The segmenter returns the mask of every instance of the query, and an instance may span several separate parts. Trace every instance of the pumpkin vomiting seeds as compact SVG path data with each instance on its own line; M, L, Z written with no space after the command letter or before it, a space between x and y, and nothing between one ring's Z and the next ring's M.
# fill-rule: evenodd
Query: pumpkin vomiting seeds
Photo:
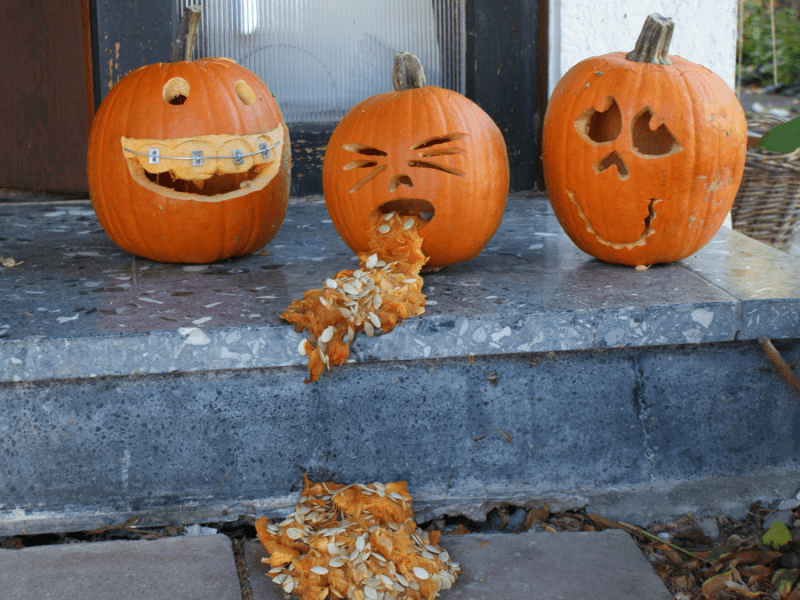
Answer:
M346 599L363 600L433 600L440 591L451 587L460 571L459 565L451 560L449 554L438 546L439 532L424 532L414 523L410 497L405 482L342 485L331 482L311 483L304 475L305 485L295 511L279 524L273 524L264 516L255 521L258 537L270 556L261 560L270 566L267 575L287 593L293 593L303 600Z
M369 234L369 251L359 254L360 266L357 270L343 270L325 281L321 288L305 291L302 299L292 301L281 317L295 326L296 331L308 330L311 341L303 339L298 348L299 354L308 356L310 376L306 383L317 380L326 368L344 363L349 355L349 346L353 341L357 332L362 331L371 337L379 332L388 334L400 320L424 313L425 297L421 292L423 281L418 273L428 259L421 250L422 240L417 230L426 223L421 217L376 211L372 216Z

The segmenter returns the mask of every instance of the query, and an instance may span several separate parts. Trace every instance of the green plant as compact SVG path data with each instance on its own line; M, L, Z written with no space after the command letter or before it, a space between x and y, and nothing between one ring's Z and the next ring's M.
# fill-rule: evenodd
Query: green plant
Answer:
M773 43L771 17L768 0L745 0L743 7L744 11L742 33L741 63L738 67L740 80L749 80L763 86L773 83ZM778 83L792 87L800 85L800 23L797 10L787 7L775 8L775 55L777 59L777 67Z

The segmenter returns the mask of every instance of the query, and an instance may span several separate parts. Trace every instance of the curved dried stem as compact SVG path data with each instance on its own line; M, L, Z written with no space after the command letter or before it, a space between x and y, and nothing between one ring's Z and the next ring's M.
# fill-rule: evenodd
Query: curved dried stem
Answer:
M414 54L407 52L395 54L392 77L394 91L403 91L408 89L425 87L426 80L423 68L420 61Z

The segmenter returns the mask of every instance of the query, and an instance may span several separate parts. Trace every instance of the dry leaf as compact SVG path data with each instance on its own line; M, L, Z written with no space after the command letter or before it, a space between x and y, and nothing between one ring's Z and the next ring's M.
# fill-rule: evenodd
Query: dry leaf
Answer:
M6 258L0 256L0 263L2 266L12 268L18 265L23 263L24 261L17 262L14 258L10 257Z

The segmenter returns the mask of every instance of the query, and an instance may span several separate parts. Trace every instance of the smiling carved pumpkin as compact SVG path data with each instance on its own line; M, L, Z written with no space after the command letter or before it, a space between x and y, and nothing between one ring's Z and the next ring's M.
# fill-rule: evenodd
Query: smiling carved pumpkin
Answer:
M394 91L373 96L354 106L337 125L326 148L323 169L323 187L327 208L337 231L355 253L368 251L368 233L372 211L419 214L429 221L419 230L423 240L422 250L429 259L427 266L435 268L470 259L477 255L496 231L502 219L509 183L508 159L502 134L490 117L472 101L454 91L426 85L419 61L412 54L404 53L395 57Z
M290 156L288 131L272 94L254 73L223 57L147 65L127 75L111 89L98 110L89 133L88 174L91 201L102 227L115 243L132 254L163 262L205 263L253 252L273 239L285 216L290 186Z
M580 249L604 261L629 265L642 265L675 261L689 256L707 244L721 226L732 205L742 177L746 151L746 125L744 113L735 95L719 76L705 68L667 53L674 23L670 20L653 14L648 19L633 53L614 53L581 61L565 74L552 93L545 116L543 134L543 163L545 180L552 207L566 233Z

